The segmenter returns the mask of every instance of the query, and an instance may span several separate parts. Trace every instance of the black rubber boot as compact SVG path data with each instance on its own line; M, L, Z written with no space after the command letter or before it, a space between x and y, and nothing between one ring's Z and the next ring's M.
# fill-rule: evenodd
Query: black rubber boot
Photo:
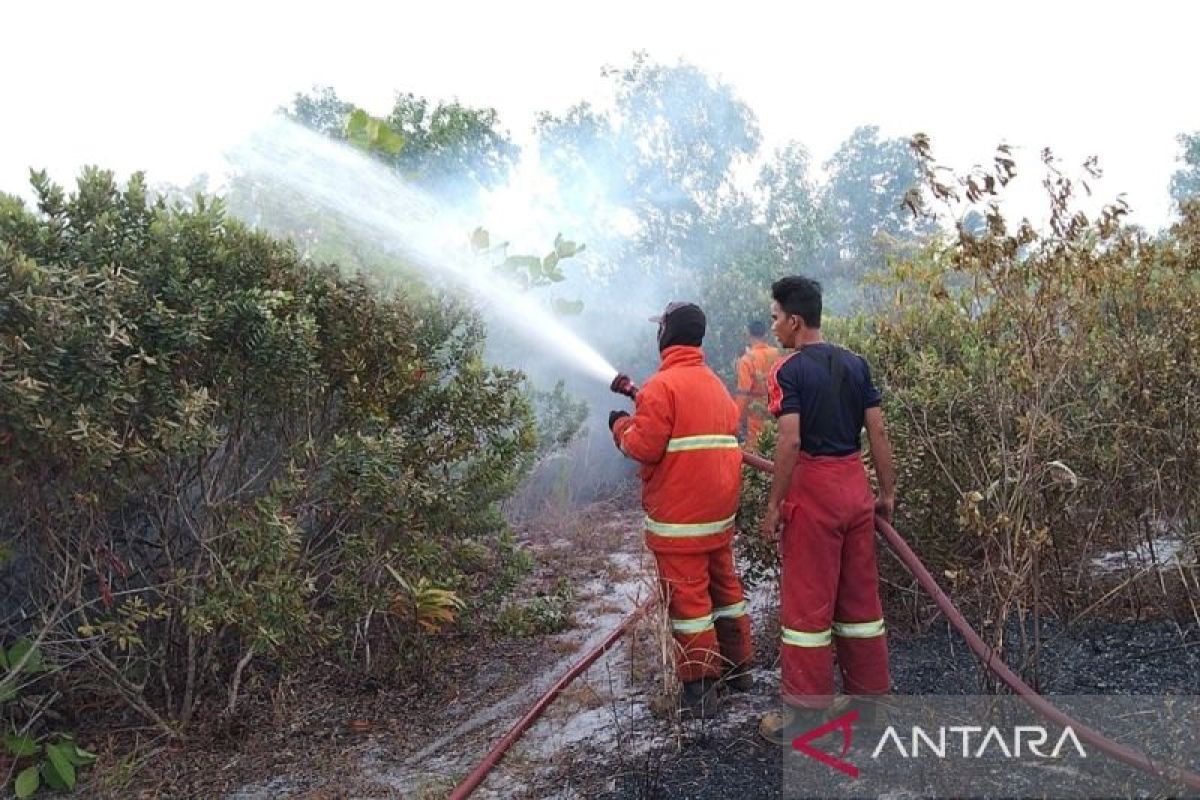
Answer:
M855 743L857 747L870 750L875 747L889 724L890 712L889 695L854 695L849 698L848 708L859 711L859 715L855 725Z
M680 695L680 718L701 718L713 716L719 707L719 699L716 680L706 678L684 683Z
M737 665L727 668L722 677L724 685L735 691L742 692L750 691L753 687L754 681L749 663L742 665Z

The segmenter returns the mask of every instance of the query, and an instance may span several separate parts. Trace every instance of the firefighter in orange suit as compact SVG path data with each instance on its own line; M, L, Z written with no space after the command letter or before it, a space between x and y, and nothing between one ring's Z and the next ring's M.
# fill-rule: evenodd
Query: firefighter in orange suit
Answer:
M750 449L757 449L758 436L769 416L767 390L769 373L780 355L779 350L769 345L765 339L767 327L761 320L753 320L747 327L749 343L745 353L738 359L736 367L736 400L739 411L739 430L745 429L745 444Z
M638 392L634 414L613 411L608 422L619 450L641 464L646 541L655 558L677 648L677 671L683 686L681 705L686 714L697 715L714 706L715 690L721 683L742 691L751 688L751 630L743 588L734 564L732 538L740 491L741 453L735 436L739 413L724 384L706 364L701 346L707 320L699 307L690 303L671 303L657 320L661 367Z

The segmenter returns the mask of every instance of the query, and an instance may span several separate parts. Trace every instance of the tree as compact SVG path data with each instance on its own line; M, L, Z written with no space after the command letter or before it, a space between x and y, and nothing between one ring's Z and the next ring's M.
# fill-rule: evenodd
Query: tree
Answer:
M825 212L832 217L836 227L827 242L824 257L824 269L835 278L857 281L870 271L881 266L888 253L932 232L933 224L927 220L916 217L903 207L904 195L920 181L917 163L905 138L881 139L877 126L864 126L856 129L825 165L831 176L824 198Z
M519 149L512 141L507 132L500 129L496 109L465 106L456 101L431 103L428 99L407 93L398 95L387 122L404 137L405 145L395 159L397 169L423 186L437 192L461 192L473 194L482 188L492 188L503 183L519 157Z
M732 330L709 355L717 367L735 356L747 313L761 309L762 298L742 279L739 264L758 263L766 245L763 227L756 221L754 202L736 187L735 170L755 155L761 138L754 114L727 84L684 62L665 66L638 52L626 68L605 68L602 74L611 81L615 103L609 112L581 102L560 115L541 113L537 126L542 164L566 187L565 204L573 218L592 221L597 227L580 230L591 250L607 257L607 279L613 284L646 287L656 303L663 294L703 301L709 313L713 344L717 344L716 330ZM620 338L603 345L632 370L652 368L644 351L622 354L630 345L627 334L609 321L591 329L602 337L607 330ZM618 316L629 309L613 309Z
M308 128L322 134L338 140L345 138L346 118L355 109L355 105L338 97L333 88L327 86L313 89L311 94L297 93L290 109L282 109L285 115Z
M403 146L394 153L378 153L377 157L392 166L409 181L428 191L457 200L471 201L482 189L492 188L504 182L519 156L519 150L508 133L500 128L498 113L494 108L474 108L454 101L438 102L409 93L400 93L383 121L403 138ZM332 87L314 88L311 94L297 93L286 115L308 128L337 140L346 140L346 121L356 107L338 96Z
M618 164L622 148L617 138L614 122L609 115L599 112L586 101L571 107L559 117L544 111L538 114L536 126L539 138L539 151L542 162L561 184L574 189L563 194L564 209L576 219L595 221L614 205L623 206L632 204L630 186Z
M435 102L409 94L399 94L387 117L375 118L339 96L331 86L297 94L283 114L297 123L333 140L350 142L390 168L410 184L460 208L473 206L482 190L502 183L517 160L518 150L505 131L500 130L497 112L490 108L472 108L456 102ZM370 270L385 264L392 273L398 268L410 285L417 276L386 249L353 233L302 193L258 174L240 174L232 177L226 196L231 213L275 234L292 238L305 256L338 262L354 270ZM463 231L464 245L470 232L469 227Z
M792 142L777 151L772 159L763 166L758 182L758 187L765 197L764 203L765 221L773 252L784 272L814 271L822 244L831 234L827 209L822 206L820 191L810 174L810 156L806 148L798 142Z
M1175 204L1180 207L1188 200L1200 196L1200 131L1189 134L1181 134L1176 138L1183 151L1179 159L1184 165L1172 175L1170 186L1170 194Z
M732 88L684 61L671 67L652 62L645 53L637 53L627 68L606 68L602 74L614 83L615 109L603 114L587 104L578 104L559 117L542 113L538 125L543 161L564 182L590 189L607 202L628 208L638 219L637 240L641 255L651 266L668 269L693 267L712 256L707 247L695 248L697 227L716 221L731 207L741 206L732 182L732 167L754 156L761 138L753 112L734 93Z

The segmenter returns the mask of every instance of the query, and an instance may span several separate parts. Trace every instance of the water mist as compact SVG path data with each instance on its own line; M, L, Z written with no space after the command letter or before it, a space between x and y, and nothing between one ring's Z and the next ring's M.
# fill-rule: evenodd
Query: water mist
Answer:
M466 236L477 224L450 206L409 185L389 169L347 145L334 142L285 118L277 118L228 155L234 166L287 187L339 217L362 237L404 254L405 260L434 278L448 278L472 293L483 305L536 346L560 357L564 362L607 384L618 370L541 305L467 254Z

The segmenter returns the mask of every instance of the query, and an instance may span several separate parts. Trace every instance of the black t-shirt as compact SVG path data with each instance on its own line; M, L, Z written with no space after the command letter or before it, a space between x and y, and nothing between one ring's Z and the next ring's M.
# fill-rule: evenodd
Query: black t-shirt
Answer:
M861 433L866 409L882 405L882 395L872 382L868 364L862 357L848 350L826 343L818 343L807 346L776 363L768 379L768 399L770 412L777 418L790 413L799 413L801 423L801 451L813 455L845 456L861 451Z

